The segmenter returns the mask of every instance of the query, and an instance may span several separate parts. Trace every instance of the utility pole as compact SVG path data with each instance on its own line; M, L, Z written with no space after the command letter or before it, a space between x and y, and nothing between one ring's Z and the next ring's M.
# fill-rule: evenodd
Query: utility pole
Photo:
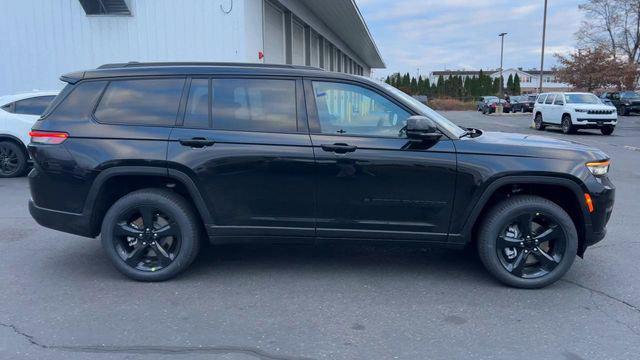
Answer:
M504 36L508 33L504 32L499 34L499 37L501 37L501 48L500 67L500 93L502 93L503 89L503 58L504 40Z
M542 93L543 87L543 76L544 62L545 42L546 30L547 8L547 0L545 0L544 3L544 9L543 26L542 39L541 58L539 86L539 93Z

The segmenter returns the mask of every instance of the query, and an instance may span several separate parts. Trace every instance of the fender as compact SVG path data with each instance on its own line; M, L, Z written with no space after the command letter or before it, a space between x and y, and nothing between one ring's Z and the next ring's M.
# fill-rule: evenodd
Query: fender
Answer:
M24 152L24 153L28 155L27 147L21 139L11 134L5 133L0 133L0 140L2 140L4 138L10 139L16 142L20 145Z
M450 234L451 242L455 243L462 242L466 243L470 241L472 228L484 207L496 190L506 185L515 184L534 184L557 185L568 189L572 191L576 197L576 200L583 206L580 206L585 227L584 229L591 227L591 219L586 209L584 197L584 193L588 191L575 181L565 178L554 176L505 176L492 181L485 189L470 213L462 229L461 234Z
M168 169L165 167L141 166L116 166L101 171L96 177L88 193L83 210L83 214L87 216L94 214L93 210L97 198L101 191L103 186L107 180L116 176L128 176L132 175L143 176L159 176L171 178L181 183L187 190L194 201L194 204L204 224L212 224L211 216L199 191L194 181L186 174L178 170ZM95 227L94 220L91 218L91 230Z

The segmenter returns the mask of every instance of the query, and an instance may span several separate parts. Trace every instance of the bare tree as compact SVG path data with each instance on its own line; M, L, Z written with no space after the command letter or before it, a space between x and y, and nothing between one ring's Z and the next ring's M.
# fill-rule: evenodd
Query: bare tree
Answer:
M560 81L571 84L578 89L590 91L600 88L615 86L620 89L624 87L633 89L635 82L635 77L637 65L628 63L620 60L613 57L609 49L603 46L581 49L573 53L566 56L556 55L561 67L556 69L556 75Z

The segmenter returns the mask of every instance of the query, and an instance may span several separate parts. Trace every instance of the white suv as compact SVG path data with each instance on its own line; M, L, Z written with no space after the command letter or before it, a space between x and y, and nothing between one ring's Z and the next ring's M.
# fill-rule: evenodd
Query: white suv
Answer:
M58 93L57 91L40 91L34 92L0 97L0 178L13 177L20 176L24 174L28 166L29 157L26 150L26 146L30 140L29 132L34 124Z
M571 92L563 93L543 93L538 96L534 106L533 113L535 128L542 131L547 125L560 126L565 134L573 133L578 129L600 129L603 135L609 135L613 133L618 120L615 106L605 105L600 99L593 94L589 93Z

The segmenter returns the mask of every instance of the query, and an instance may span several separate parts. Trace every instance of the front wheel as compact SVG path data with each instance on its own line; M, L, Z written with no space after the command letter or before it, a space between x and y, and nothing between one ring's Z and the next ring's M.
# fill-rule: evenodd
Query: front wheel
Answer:
M162 281L172 278L188 267L196 257L200 244L200 227L197 217L188 202L179 195L164 189L143 189L131 193L118 200L107 212L103 221L101 240L105 251L117 270L132 279L142 281Z
M562 130L564 134L571 134L575 132L575 129L571 121L571 119L568 115L564 115L562 119L561 124Z
M479 256L486 269L498 280L510 286L521 288L539 288L552 284L561 278L571 266L577 253L578 239L576 228L571 218L561 207L549 200L536 196L522 195L510 198L496 205L489 213L481 227L477 244Z
M613 126L605 126L600 129L602 134L605 135L611 135L614 131L615 127Z

